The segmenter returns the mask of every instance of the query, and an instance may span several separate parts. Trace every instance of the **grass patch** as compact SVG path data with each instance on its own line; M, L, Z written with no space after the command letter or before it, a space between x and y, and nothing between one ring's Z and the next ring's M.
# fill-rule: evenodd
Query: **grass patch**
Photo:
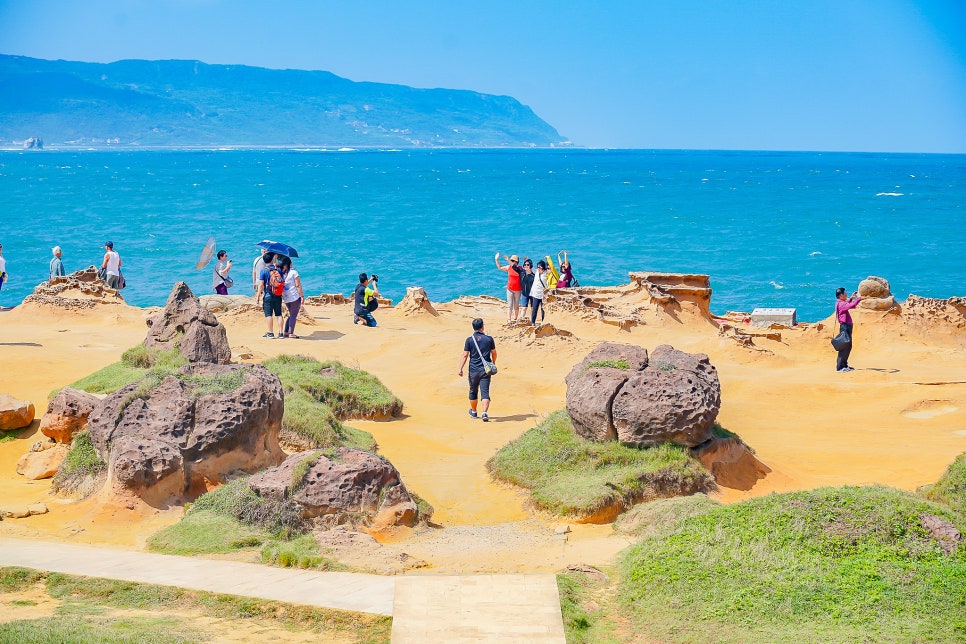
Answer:
M342 420L353 418L385 418L400 415L404 404L397 398L374 376L364 371L350 368L337 361L322 362L305 356L282 355L264 362L264 366L278 375L285 385L292 385L304 390L316 400L329 406L337 417Z
M377 615L289 604L279 602L145 584L31 571L25 571L36 583L44 579L48 595L63 602L53 617L0 624L0 642L37 643L87 642L128 644L213 641L220 634L191 627L191 617L177 618L163 615L165 610L184 612L191 611L204 617L234 620L260 619L285 630L312 631L321 642L334 639L364 643L389 643L392 618ZM150 610L158 615L154 617L111 617L104 608ZM0 579L24 576L23 569L0 568Z
M707 491L714 487L713 477L681 446L666 444L643 449L625 447L615 441L597 442L587 440L575 434L570 419L564 409L550 415L545 421L505 446L487 462L487 470L497 478L529 489L536 507L561 515L588 515L615 505L626 507L639 500Z
M949 507L961 514L966 515L966 453L962 453L957 457L938 481L928 489L925 494L926 498Z
M606 614L618 608L610 605L611 590L606 581L592 579L581 572L568 571L556 576L566 640L568 644L614 644L629 639L618 636L615 621Z
M345 425L341 421L351 418L370 418L394 416L401 413L403 404L373 376L363 371L351 369L335 361L323 362L303 356L282 355L266 361L262 364L279 377L285 393L285 411L282 424L282 439L297 444L304 449L329 448L344 446L374 452L376 444L371 434Z
M660 499L636 505L617 519L613 526L615 532L640 537L652 536L665 531L682 520L703 514L721 506L718 502L711 500L706 494L698 493L688 496Z
M261 549L261 558L264 563L286 567L332 571L346 571L347 567L331 559L322 556L319 546L311 535L305 535L291 540L275 540L267 542Z
M950 556L944 555L933 537L920 524L920 514L929 512L952 522L963 532L963 517L906 492L876 486L833 488L766 496L733 505L718 507L670 526L626 551L621 558L621 598L647 636L661 641L687 642L720 641L763 642L786 641L963 641L966 636L966 548L962 545Z
M215 374L192 374L178 375L179 379L187 385L192 396L196 398L211 395L220 395L232 392L240 388L244 382L246 376L250 371L251 367L240 368L225 373Z
M93 445L88 429L84 429L73 437L70 448L63 462L52 480L52 490L57 493L70 494L76 492L88 482L101 476L106 472L107 465L100 457Z
M630 367L628 360L624 358L618 359L605 359L592 362L588 365L588 368L614 368L624 370L628 370Z
M6 593L10 593L24 591L37 583L43 579L43 574L37 571L20 567L6 567L0 569L0 589Z
M207 510L193 512L178 523L167 527L149 537L147 544L150 550L166 554L181 555L224 553L259 547L273 536L268 531L245 524L235 518L217 514Z
M111 364L71 384L73 388L97 394L108 394L140 380L152 370L159 383L165 376L174 374L189 361L182 356L176 346L165 350L148 348L138 344L123 353L120 361ZM60 390L55 390L50 395L51 399Z

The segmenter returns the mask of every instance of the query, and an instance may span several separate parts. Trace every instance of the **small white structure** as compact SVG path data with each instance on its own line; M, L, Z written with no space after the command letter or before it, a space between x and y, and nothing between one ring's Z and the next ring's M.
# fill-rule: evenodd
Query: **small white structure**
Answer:
M751 315L751 322L752 326L768 327L775 324L791 327L796 325L796 308L755 308Z

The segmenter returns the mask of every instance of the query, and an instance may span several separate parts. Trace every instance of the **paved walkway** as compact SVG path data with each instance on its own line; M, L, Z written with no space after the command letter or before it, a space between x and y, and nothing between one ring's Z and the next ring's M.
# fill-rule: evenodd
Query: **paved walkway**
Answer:
M0 566L20 566L39 570L171 586L293 603L393 616L392 641L397 644L412 642L525 642L534 641L565 642L556 583L554 575L483 575L449 576L417 575L400 577L287 569L246 563L145 553L75 544L0 538Z

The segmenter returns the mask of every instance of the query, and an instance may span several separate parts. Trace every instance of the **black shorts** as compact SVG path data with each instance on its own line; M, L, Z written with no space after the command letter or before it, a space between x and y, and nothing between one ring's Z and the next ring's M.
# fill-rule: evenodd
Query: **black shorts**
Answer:
M278 317L282 317L282 297L271 294L264 296L263 303L263 310L265 318L274 316Z
M479 397L484 400L490 400L489 389L491 377L483 372L468 372L469 390L469 400L477 400L479 391Z

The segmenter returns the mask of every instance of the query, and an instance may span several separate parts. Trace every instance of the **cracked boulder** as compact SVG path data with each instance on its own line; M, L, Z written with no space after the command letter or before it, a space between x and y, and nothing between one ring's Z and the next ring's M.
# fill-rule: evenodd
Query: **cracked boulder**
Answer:
M716 371L706 355L682 352L668 345L660 345L649 356L642 347L604 343L591 352L567 377L567 409L577 433L586 438L599 441L616 439L622 444L634 447L647 447L667 441L693 448L712 438L712 429L720 407L720 385Z

